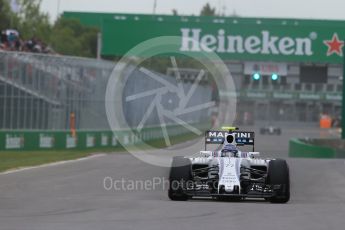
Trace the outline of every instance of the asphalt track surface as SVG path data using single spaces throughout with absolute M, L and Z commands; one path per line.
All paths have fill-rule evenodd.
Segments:
M 257 135 L 257 150 L 265 152 L 264 156 L 287 158 L 289 163 L 292 183 L 290 203 L 284 204 L 272 204 L 261 201 L 227 202 L 204 200 L 193 200 L 185 202 L 174 202 L 169 200 L 163 185 L 156 186 L 154 190 L 118 191 L 114 189 L 108 190 L 104 188 L 104 177 L 110 177 L 114 180 L 120 180 L 124 177 L 127 181 L 151 180 L 166 177 L 168 173 L 167 169 L 146 164 L 126 153 L 115 154 L 78 162 L 24 171 L 0 176 L 0 230 L 63 230 L 76 229 L 85 230 L 118 229 L 164 230 L 177 229 L 231 229 L 235 230 L 262 229 L 272 230 L 281 229 L 291 230 L 304 229 L 317 230 L 334 229 L 338 230 L 345 229 L 345 167 L 344 160 L 288 159 L 288 138 L 293 137 L 312 137 L 327 136 L 328 132 L 320 132 L 317 128 L 296 126 L 283 129 L 283 136 L 263 136 Z

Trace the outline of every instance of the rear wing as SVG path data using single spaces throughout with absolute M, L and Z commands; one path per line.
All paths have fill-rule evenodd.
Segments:
M 253 146 L 253 151 L 254 153 L 255 139 L 255 133 L 253 132 L 233 130 L 227 131 L 214 131 L 210 130 L 205 132 L 205 151 L 207 148 L 207 144 L 223 144 L 227 135 L 232 134 L 236 135 L 235 136 L 235 140 L 238 146 Z

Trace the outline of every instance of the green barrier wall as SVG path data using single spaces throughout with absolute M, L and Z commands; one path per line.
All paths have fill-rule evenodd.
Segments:
M 22 150 L 24 151 L 45 150 L 79 149 L 77 150 L 90 149 L 100 149 L 120 146 L 119 140 L 127 146 L 134 145 L 140 142 L 140 140 L 147 141 L 158 140 L 163 138 L 161 127 L 151 127 L 143 130 L 138 136 L 127 130 L 114 132 L 110 131 L 78 131 L 74 138 L 69 131 L 0 131 L 0 151 Z M 179 136 L 190 132 L 183 127 L 175 125 L 177 126 L 168 126 L 167 129 L 170 137 Z M 208 124 L 193 125 L 201 130 L 204 130 L 208 128 Z
M 334 150 L 331 148 L 322 146 L 318 146 L 305 143 L 303 141 L 296 139 L 292 139 L 289 143 L 289 155 L 290 157 L 301 158 L 336 158 L 337 156 L 336 150 Z
M 109 147 L 113 147 L 117 146 L 117 142 L 112 143 L 113 138 L 115 135 L 111 132 L 92 131 L 88 132 L 78 132 L 74 138 L 70 132 L 64 131 L 48 132 L 50 131 L 4 131 L 0 133 L 0 150 L 4 150 L 8 151 L 15 150 L 22 150 L 26 151 L 39 150 L 43 150 L 80 149 Z

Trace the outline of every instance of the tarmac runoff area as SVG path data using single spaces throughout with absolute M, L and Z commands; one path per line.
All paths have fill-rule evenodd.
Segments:
M 168 199 L 166 181 L 168 174 L 168 169 L 149 165 L 126 153 L 107 155 L 85 160 L 29 169 L 24 171 L 0 175 L 0 229 L 13 230 L 74 230 L 117 229 L 121 230 L 132 229 L 150 230 L 201 229 L 227 229 L 240 230 L 257 229 L 274 230 L 278 229 L 319 230 L 332 229 L 337 230 L 344 229 L 345 223 L 345 160 L 293 159 L 288 159 L 288 140 L 293 137 L 327 137 L 328 133 L 310 126 L 302 127 L 283 127 L 283 134 L 279 136 L 262 136 L 257 133 L 256 142 L 256 150 L 262 152 L 264 157 L 284 158 L 288 160 L 291 177 L 291 201 L 286 204 L 271 204 L 263 201 L 223 202 L 201 199 L 184 202 L 173 202 Z M 136 189 L 132 189 L 132 183 L 137 183 Z M 116 189 L 113 183 L 117 183 Z

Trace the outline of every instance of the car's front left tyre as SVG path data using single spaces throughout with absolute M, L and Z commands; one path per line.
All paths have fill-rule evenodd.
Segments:
M 269 162 L 268 169 L 268 174 L 267 181 L 273 188 L 276 186 L 280 186 L 280 188 L 276 190 L 275 191 L 275 195 L 268 200 L 272 203 L 287 203 L 290 199 L 290 186 L 289 169 L 286 161 L 285 160 L 277 159 L 278 160 L 273 160 Z

